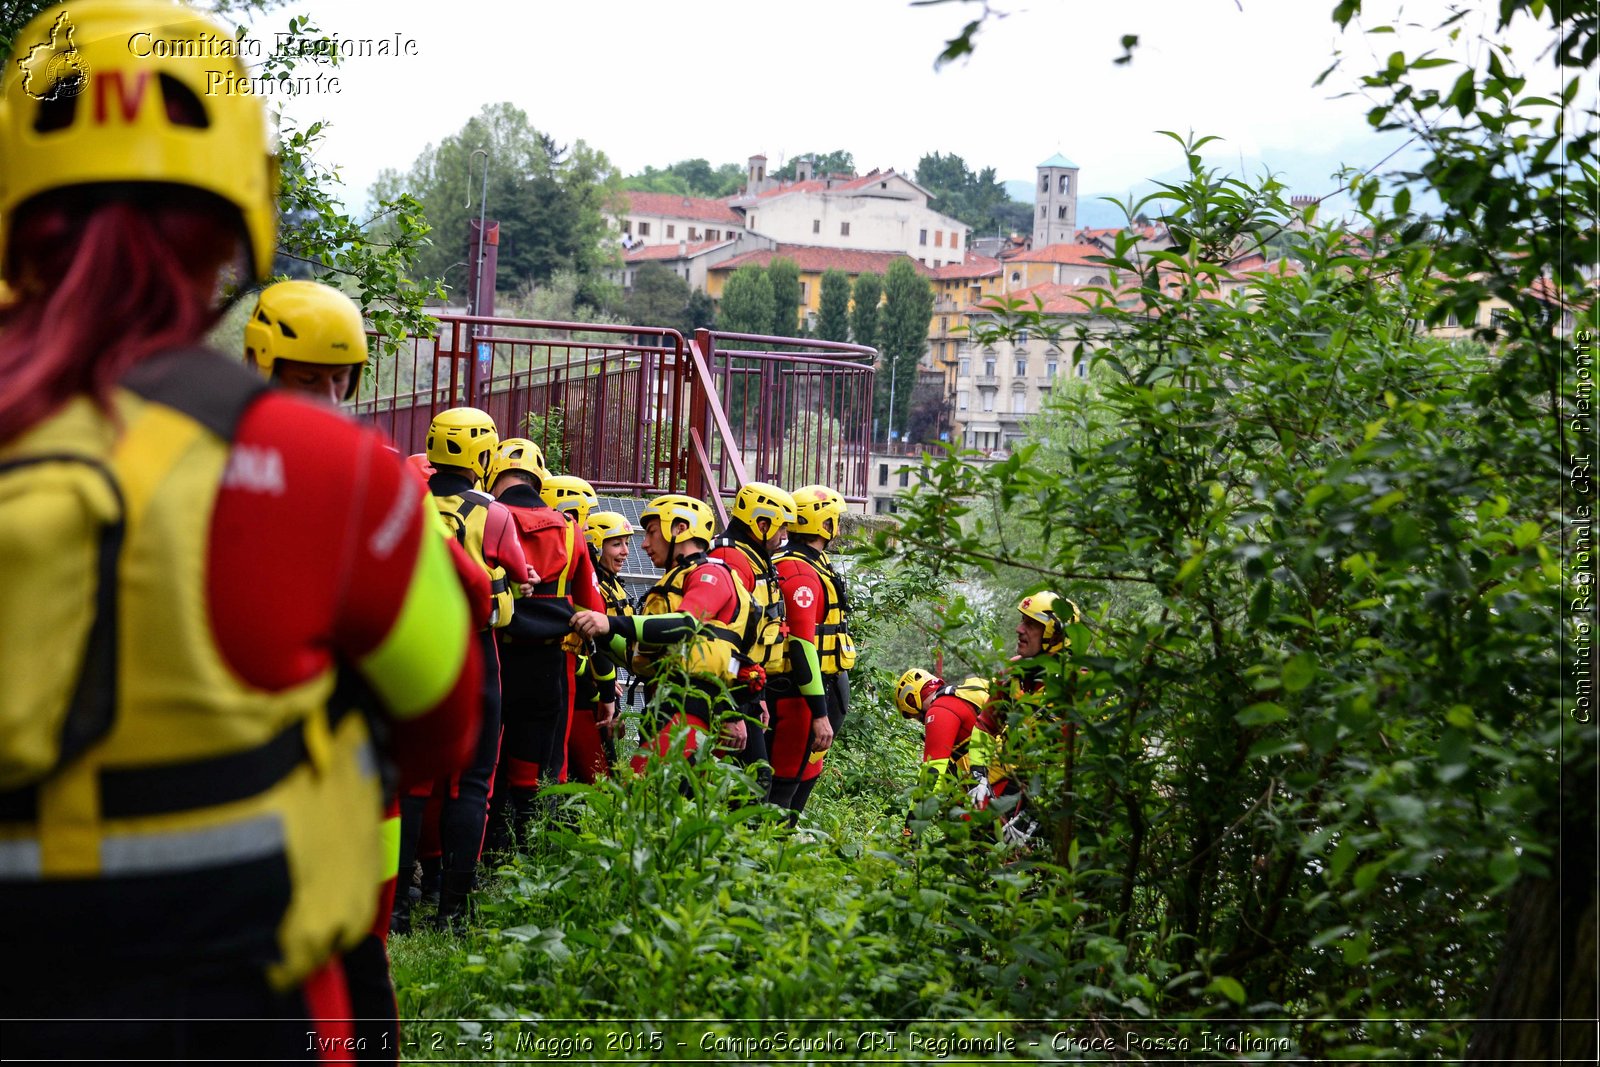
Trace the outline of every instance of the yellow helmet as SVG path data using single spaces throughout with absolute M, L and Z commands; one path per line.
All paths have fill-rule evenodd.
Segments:
M 1078 607 L 1073 601 L 1049 591 L 1043 591 L 1023 597 L 1016 609 L 1024 616 L 1042 624 L 1044 628 L 1042 652 L 1053 653 L 1061 651 L 1066 645 L 1065 626 L 1079 622 L 1080 617 Z
M 486 412 L 470 407 L 457 407 L 438 413 L 430 424 L 426 441 L 426 458 L 436 466 L 452 466 L 472 469 L 481 480 L 486 475 L 498 445 L 498 435 L 494 421 Z
M 713 509 L 703 501 L 681 494 L 664 494 L 653 499 L 640 513 L 641 527 L 653 517 L 660 524 L 662 537 L 670 546 L 678 540 L 672 533 L 673 522 L 684 521 L 690 526 L 683 539 L 699 539 L 709 544 L 714 537 L 715 521 Z
M 637 531 L 625 516 L 617 512 L 609 511 L 594 511 L 588 517 L 585 524 L 585 534 L 590 545 L 598 552 L 603 546 L 604 542 L 613 538 L 630 536 Z
M 364 366 L 368 357 L 367 338 L 360 309 L 347 295 L 329 286 L 311 281 L 295 280 L 276 283 L 262 292 L 244 328 L 245 356 L 270 380 L 279 359 L 331 366 Z M 352 374 L 344 399 L 354 395 L 359 376 Z
M 535 482 L 534 488 L 538 490 L 550 475 L 545 466 L 542 451 L 536 443 L 524 438 L 509 438 L 500 442 L 490 463 L 484 479 L 485 488 L 492 488 L 501 474 L 509 470 L 519 470 L 531 475 Z
M 157 183 L 184 187 L 217 196 L 238 210 L 253 280 L 268 277 L 276 243 L 278 175 L 262 100 L 238 88 L 251 85 L 249 72 L 238 55 L 227 55 L 235 36 L 191 8 L 159 0 L 78 0 L 40 12 L 15 36 L 13 57 L 0 70 L 0 274 L 10 269 L 12 224 L 23 204 L 42 194 L 74 187 L 132 183 Z
M 554 475 L 544 479 L 541 494 L 546 504 L 555 509 L 573 516 L 580 527 L 584 525 L 592 509 L 598 505 L 598 497 L 592 486 L 584 479 L 570 475 Z
M 790 525 L 790 533 L 805 536 L 821 536 L 830 540 L 837 535 L 839 528 L 839 518 L 847 508 L 842 496 L 834 490 L 824 485 L 808 485 L 794 491 L 792 498 L 795 504 L 796 518 Z
M 740 487 L 735 497 L 730 513 L 731 517 L 740 520 L 752 530 L 759 532 L 757 520 L 766 519 L 770 522 L 766 535 L 771 536 L 778 526 L 792 524 L 796 517 L 796 506 L 794 498 L 786 491 L 777 486 L 761 482 L 749 482 Z
M 920 717 L 926 709 L 923 695 L 929 684 L 938 684 L 942 681 L 931 672 L 918 668 L 909 668 L 901 675 L 897 683 L 895 697 L 895 705 L 904 717 L 911 718 Z

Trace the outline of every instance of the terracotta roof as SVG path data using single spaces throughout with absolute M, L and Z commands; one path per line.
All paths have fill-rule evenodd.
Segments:
M 1105 254 L 1104 250 L 1096 246 L 1085 244 L 1056 244 L 1035 249 L 1013 258 L 1018 262 L 1099 265 Z
M 759 250 L 733 257 L 709 268 L 712 272 L 731 271 L 745 265 L 767 266 L 775 258 L 785 258 L 794 262 L 802 272 L 819 273 L 833 268 L 854 275 L 868 272 L 883 273 L 894 260 L 903 258 L 911 261 L 919 274 L 930 276 L 933 272 L 916 260 L 900 252 L 879 252 L 798 245 L 781 244 L 774 250 Z
M 856 177 L 844 177 L 835 175 L 828 178 L 815 178 L 801 182 L 787 182 L 779 186 L 756 194 L 759 200 L 799 192 L 838 192 L 858 189 L 896 177 L 902 177 L 892 170 Z
M 937 280 L 949 280 L 965 278 L 980 278 L 996 276 L 1000 273 L 1000 260 L 972 253 L 968 253 L 964 263 L 950 264 L 934 269 L 931 276 Z
M 728 244 L 728 241 L 691 242 L 684 247 L 678 243 L 670 243 L 637 247 L 624 253 L 624 262 L 631 263 L 668 260 L 691 257 L 711 249 Z
M 630 192 L 626 193 L 629 203 L 629 213 L 719 223 L 743 227 L 743 219 L 723 200 L 688 197 L 669 193 Z

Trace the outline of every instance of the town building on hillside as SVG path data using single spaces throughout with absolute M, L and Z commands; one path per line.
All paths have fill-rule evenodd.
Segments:
M 723 200 L 689 197 L 676 194 L 629 191 L 624 194 L 627 201 L 626 214 L 617 220 L 624 249 L 631 250 L 641 246 L 716 243 L 735 238 L 744 230 L 743 218 Z
M 626 290 L 631 290 L 639 268 L 650 262 L 659 263 L 686 281 L 692 289 L 706 290 L 709 268 L 750 250 L 752 245 L 772 244 L 745 236 L 731 237 L 723 240 L 694 243 L 683 241 L 672 244 L 641 245 L 625 250 L 621 269 L 608 271 L 609 280 Z
M 765 157 L 755 156 L 750 159 L 745 192 L 728 203 L 743 215 L 745 229 L 783 244 L 905 254 L 931 270 L 964 260 L 969 227 L 958 220 L 929 208 L 930 193 L 911 179 L 892 170 L 859 176 L 812 174 L 810 160 L 797 160 L 795 181 L 779 180 L 768 176 Z
M 971 335 L 1003 318 L 1001 300 L 987 299 L 964 312 L 969 334 L 957 346 L 952 438 L 964 447 L 992 453 L 1013 447 L 1025 438 L 1024 419 L 1039 412 L 1055 390 L 1070 381 L 1087 377 L 1088 365 L 1076 357 L 1078 327 L 1085 326 L 1092 332 L 1103 331 L 1109 323 L 1095 308 L 1105 297 L 1105 290 L 1095 286 L 1044 284 L 1008 293 L 1008 299 L 1022 301 L 1023 308 L 1045 314 L 1051 327 L 1042 334 L 1022 330 L 1012 338 L 991 344 L 978 343 Z
M 853 288 L 856 278 L 865 273 L 884 274 L 895 259 L 908 258 L 897 252 L 863 251 L 794 244 L 778 244 L 772 248 L 742 253 L 711 266 L 707 273 L 706 291 L 714 300 L 719 300 L 729 277 L 740 267 L 751 264 L 765 268 L 776 258 L 787 258 L 798 266 L 801 288 L 801 313 L 808 329 L 815 327 L 815 320 L 820 311 L 821 277 L 828 269 L 839 270 L 847 275 Z M 912 262 L 920 273 L 926 276 L 933 273 L 912 257 Z
M 952 398 L 955 394 L 958 351 L 967 337 L 965 311 L 987 299 L 1001 294 L 1002 265 L 999 260 L 970 253 L 966 263 L 942 267 L 932 273 L 935 299 L 929 331 L 929 345 L 925 366 L 943 373 L 946 392 Z

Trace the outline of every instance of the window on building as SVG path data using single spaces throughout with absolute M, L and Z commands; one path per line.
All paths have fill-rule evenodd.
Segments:
M 996 359 L 993 357 L 987 357 L 984 361 L 984 376 L 993 378 L 996 370 Z
M 667 224 L 665 228 L 665 235 L 667 238 L 671 238 L 675 236 L 675 226 L 672 224 Z
M 936 247 L 942 247 L 944 242 L 944 232 L 936 230 L 934 234 L 934 242 Z
M 1019 329 L 1016 334 L 1016 345 L 1026 345 L 1029 339 L 1029 332 L 1025 329 Z
M 950 248 L 960 248 L 960 233 L 956 231 L 952 231 L 950 234 Z
M 983 406 L 983 411 L 992 413 L 995 409 L 995 390 L 982 390 Z
M 1057 376 L 1058 370 L 1058 363 L 1056 359 L 1052 358 L 1047 360 L 1046 365 L 1046 378 L 1052 380 Z
M 937 269 L 943 265 L 943 260 L 935 259 L 932 264 L 933 268 Z
M 1013 393 L 1012 406 L 1012 413 L 1017 414 L 1023 414 L 1027 412 L 1026 392 L 1018 391 Z
M 691 227 L 688 231 L 688 240 L 692 242 L 698 242 L 702 240 L 700 233 L 697 229 Z
M 717 241 L 721 239 L 721 235 L 720 231 L 714 230 L 706 230 L 706 241 Z
M 638 232 L 640 236 L 648 236 L 650 233 L 650 223 L 642 221 L 638 224 Z
M 961 357 L 959 361 L 959 367 L 958 374 L 963 377 L 970 376 L 971 367 L 970 366 L 970 357 Z
M 804 305 L 808 298 L 808 282 L 801 280 L 800 287 L 801 304 Z
M 967 411 L 969 407 L 969 395 L 967 390 L 960 390 L 957 394 L 957 407 L 959 411 Z
M 948 320 L 948 316 L 941 316 L 940 319 L 939 329 L 941 334 L 947 334 L 949 331 Z
M 1065 205 L 1058 207 L 1058 220 L 1065 220 L 1068 216 L 1068 207 Z
M 840 232 L 841 236 L 849 236 L 850 232 L 850 222 L 842 222 L 841 225 Z
M 1088 366 L 1087 361 L 1080 360 L 1076 365 L 1075 371 L 1078 378 L 1086 378 L 1088 371 Z
M 752 214 L 748 216 L 747 227 L 751 230 L 756 230 L 757 225 L 756 215 Z
M 1510 321 L 1510 310 L 1506 308 L 1496 308 L 1491 310 L 1489 324 L 1491 328 L 1497 331 L 1503 331 L 1508 328 Z
M 878 484 L 885 487 L 888 483 L 888 466 L 885 462 L 879 465 L 879 471 Z
M 1040 205 L 1039 210 L 1039 215 L 1041 219 L 1047 217 L 1047 211 L 1048 209 L 1046 205 Z
M 624 234 L 631 234 L 632 230 L 632 224 L 631 220 L 623 220 L 621 224 L 621 229 Z
M 926 245 L 928 232 L 925 228 L 919 231 L 919 245 Z
M 820 219 L 813 219 L 813 225 L 812 232 L 816 234 L 820 233 Z
M 1048 194 L 1050 185 L 1048 175 L 1041 176 L 1040 183 L 1040 191 Z
M 898 483 L 900 487 L 909 487 L 909 482 L 910 468 L 907 466 L 903 466 L 899 469 L 898 476 Z
M 889 501 L 884 498 L 874 498 L 874 512 L 878 514 L 883 514 L 887 512 Z
M 1023 356 L 1018 356 L 1015 361 L 1015 376 L 1020 378 L 1026 376 L 1027 372 L 1027 359 Z
M 1064 195 L 1070 192 L 1070 175 L 1061 175 L 1059 183 L 1059 192 Z
M 1013 271 L 1010 277 L 1010 281 L 1014 283 L 1020 282 L 1020 271 Z

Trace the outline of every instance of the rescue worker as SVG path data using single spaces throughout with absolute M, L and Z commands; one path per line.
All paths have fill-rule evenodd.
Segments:
M 989 699 L 989 683 L 980 677 L 968 677 L 958 685 L 949 685 L 932 673 L 919 668 L 910 668 L 901 675 L 896 686 L 895 704 L 904 717 L 915 719 L 923 724 L 925 731 L 921 784 L 930 785 L 950 781 L 965 781 L 968 774 L 968 747 L 978 715 Z
M 260 294 L 244 329 L 246 360 L 274 385 L 338 405 L 353 398 L 368 357 L 367 338 L 360 310 L 348 296 L 328 285 L 306 280 L 289 280 L 271 285 Z
M 477 639 L 485 664 L 481 694 L 482 730 L 470 765 L 462 773 L 413 790 L 403 798 L 399 870 L 410 871 L 421 836 L 424 812 L 431 795 L 439 804 L 439 837 L 442 850 L 440 896 L 434 925 L 453 929 L 466 918 L 484 838 L 502 731 L 500 668 L 494 630 L 511 623 L 516 592 L 529 593 L 537 576 L 528 568 L 510 511 L 478 488 L 499 445 L 495 424 L 488 414 L 472 407 L 456 407 L 439 413 L 431 420 L 426 441 L 426 457 L 435 469 L 427 483 L 435 507 L 456 540 L 491 580 L 491 604 L 488 625 L 478 631 Z M 409 898 L 396 900 L 394 928 L 403 931 L 409 929 Z
M 711 544 L 709 556 L 726 564 L 743 585 L 753 604 L 742 645 L 750 659 L 733 697 L 746 721 L 746 745 L 736 758 L 748 768 L 768 761 L 765 732 L 771 720 L 767 691 L 787 692 L 790 687 L 790 649 L 784 617 L 784 601 L 773 565 L 773 552 L 781 547 L 796 513 L 794 499 L 787 491 L 765 482 L 748 482 L 736 492 L 726 528 Z M 764 795 L 773 777 L 769 765 L 756 771 Z
M 969 795 L 980 810 L 993 804 L 1001 813 L 999 831 L 1002 842 L 1017 845 L 1029 844 L 1038 830 L 1038 822 L 1026 809 L 1026 794 L 1005 752 L 1009 713 L 1020 714 L 1025 727 L 1040 720 L 1046 671 L 1042 658 L 1062 654 L 1067 646 L 1066 626 L 1080 621 L 1076 603 L 1047 590 L 1022 597 L 1017 606 L 1016 651 L 1011 662 L 1017 665 L 1008 679 L 1002 679 L 1000 694 L 983 709 L 977 720 L 970 748 L 973 787 Z M 1062 725 L 1068 749 L 1069 768 L 1075 732 L 1072 723 Z
M 513 823 L 513 843 L 519 843 L 534 809 L 541 782 L 553 784 L 566 780 L 566 756 L 575 684 L 576 659 L 563 645 L 569 638 L 574 606 L 603 612 L 604 608 L 583 532 L 571 518 L 547 505 L 540 492 L 550 477 L 537 444 L 523 438 L 502 442 L 486 482 L 513 517 L 527 563 L 542 577 L 529 596 L 517 601 L 510 625 L 501 631 L 503 696 L 506 726 L 504 763 Z
M 573 616 L 575 631 L 594 640 L 616 635 L 641 647 L 634 661 L 635 672 L 650 684 L 653 697 L 670 678 L 680 683 L 672 694 L 681 707 L 662 721 L 648 721 L 640 732 L 655 739 L 646 747 L 663 756 L 671 750 L 671 735 L 681 724 L 689 727 L 683 752 L 692 756 L 715 725 L 727 718 L 723 739 L 729 748 L 742 749 L 745 743 L 743 720 L 734 716 L 729 690 L 745 664 L 739 648 L 751 607 L 747 595 L 728 567 L 706 556 L 714 532 L 713 512 L 705 502 L 680 494 L 667 494 L 654 498 L 641 512 L 644 552 L 666 573 L 644 596 L 637 616 L 582 611 Z M 635 771 L 643 771 L 646 756 L 637 756 L 633 763 Z
M 588 658 L 588 669 L 579 676 L 568 764 L 583 782 L 591 783 L 608 774 L 615 759 L 615 738 L 621 734 L 619 667 L 631 659 L 627 643 L 616 637 L 611 642 L 595 642 Z M 630 539 L 637 531 L 623 514 L 610 511 L 591 511 L 584 526 L 607 615 L 633 616 L 633 606 L 620 574 L 630 554 Z
M 309 1035 L 329 1043 L 354 1038 L 339 953 L 356 945 L 370 926 L 381 863 L 373 734 L 346 694 L 358 678 L 403 780 L 450 773 L 463 765 L 476 738 L 480 657 L 470 640 L 469 610 L 422 492 L 376 432 L 267 386 L 232 357 L 199 348 L 217 316 L 220 278 L 264 279 L 275 247 L 277 183 L 264 111 L 256 96 L 206 94 L 209 70 L 247 79 L 243 63 L 202 47 L 231 33 L 175 3 L 85 1 L 43 11 L 15 35 L 18 54 L 0 65 L 0 274 L 13 295 L 0 313 L 0 756 L 0 983 L 7 1057 L 121 1061 L 238 1058 L 244 1018 L 251 1054 L 271 1059 L 303 1057 Z M 174 47 L 142 57 L 127 42 L 143 32 Z M 70 43 L 45 64 L 34 52 L 53 41 Z
M 280 389 L 337 407 L 352 394 L 368 355 L 360 309 L 343 292 L 315 282 L 293 281 L 276 283 L 262 292 L 244 328 L 246 363 Z M 398 1033 L 398 1009 L 386 950 L 398 877 L 400 805 L 391 773 L 384 778 L 384 811 L 381 829 L 384 862 L 373 921 L 365 938 L 341 957 L 358 1037 L 369 1048 L 382 1047 L 385 1035 Z
M 835 740 L 847 712 L 849 695 L 848 669 L 855 664 L 856 652 L 848 627 L 849 604 L 844 580 L 833 567 L 826 550 L 837 535 L 846 503 L 837 492 L 823 485 L 808 485 L 794 491 L 796 514 L 785 549 L 774 559 L 788 623 L 792 683 L 776 702 L 769 745 L 775 776 L 768 800 L 798 814 L 804 807 L 822 771 L 825 753 Z

